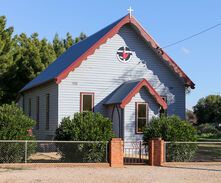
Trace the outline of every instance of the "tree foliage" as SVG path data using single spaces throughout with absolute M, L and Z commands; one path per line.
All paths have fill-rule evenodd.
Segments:
M 195 128 L 191 126 L 191 124 L 183 120 L 176 116 L 172 116 L 168 117 L 164 116 L 160 118 L 154 118 L 148 125 L 144 132 L 143 140 L 147 142 L 149 140 L 153 138 L 161 138 L 166 141 L 167 141 L 171 142 L 166 146 L 166 157 L 167 161 L 190 161 L 193 157 L 196 151 L 196 145 L 194 144 L 187 144 L 189 143 L 180 144 L 174 143 L 177 141 L 196 141 L 196 132 Z
M 29 140 L 33 139 L 33 136 L 30 136 L 28 132 L 29 129 L 32 129 L 35 124 L 35 121 L 28 117 L 23 113 L 22 109 L 21 109 L 14 103 L 10 105 L 8 104 L 4 104 L 1 106 L 0 107 L 0 139 L 3 140 Z
M 107 151 L 107 146 L 106 141 L 109 141 L 113 137 L 112 128 L 112 123 L 109 119 L 104 117 L 99 113 L 87 112 L 82 113 L 76 113 L 73 118 L 67 117 L 63 119 L 59 127 L 56 131 L 56 140 L 65 141 L 103 141 L 98 143 L 97 142 L 89 143 L 75 143 L 73 144 L 57 143 L 57 146 L 61 155 L 63 161 L 74 162 L 101 162 L 105 160 Z
M 26 84 L 33 79 L 39 74 L 51 63 L 65 51 L 71 46 L 77 42 L 86 38 L 86 34 L 82 33 L 77 37 L 74 40 L 69 32 L 67 34 L 65 39 L 60 38 L 58 34 L 56 34 L 51 44 L 46 38 L 40 39 L 39 40 L 38 33 L 33 33 L 30 37 L 23 33 L 13 36 L 13 27 L 6 27 L 6 16 L 0 16 L 0 104 L 10 103 L 16 99 L 19 90 Z
M 65 47 L 64 43 L 62 39 L 60 39 L 58 34 L 56 34 L 53 40 L 53 48 L 56 54 L 56 57 L 58 57 L 65 51 Z
M 85 113 L 75 113 L 73 118 L 72 119 L 69 117 L 65 117 L 62 121 L 59 127 L 56 131 L 56 139 L 59 140 L 63 140 L 68 141 L 66 140 L 79 141 L 109 141 L 112 137 L 113 136 L 112 129 L 112 123 L 109 118 L 107 118 L 103 117 L 100 113 L 87 112 L 83 112 Z
M 221 131 L 214 126 L 216 125 L 209 123 L 204 123 L 202 124 L 201 124 L 197 126 L 196 127 L 198 135 L 201 138 L 214 138 L 216 139 L 221 138 Z
M 197 104 L 193 107 L 195 115 L 197 116 L 197 124 L 210 123 L 215 123 L 213 124 L 221 123 L 221 96 L 219 95 L 210 95 L 206 97 L 200 99 Z
M 8 71 L 11 66 L 12 66 L 13 62 L 13 57 L 14 51 L 12 48 L 14 43 L 12 39 L 13 27 L 6 28 L 6 17 L 4 16 L 0 16 L 0 100 L 6 95 L 7 91 L 7 86 L 5 86 L 5 82 L 3 79 L 5 75 Z
M 191 124 L 195 125 L 197 122 L 197 118 L 193 111 L 192 110 L 188 110 L 187 108 L 186 113 L 186 120 Z
M 20 108 L 18 108 L 15 104 L 9 105 L 10 104 L 5 104 L 1 106 L 0 107 L 0 140 L 33 140 L 34 138 L 29 132 L 30 129 L 32 129 L 35 123 L 32 119 L 26 116 Z M 20 142 L 7 142 L 5 143 L 0 143 L 0 163 L 24 162 L 24 157 L 25 159 L 24 152 L 24 143 Z M 28 146 L 28 156 L 32 153 L 33 153 L 36 146 L 34 143 Z

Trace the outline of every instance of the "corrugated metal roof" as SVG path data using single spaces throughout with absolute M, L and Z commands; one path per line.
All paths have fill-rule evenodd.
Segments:
M 69 72 L 73 71 L 76 67 L 80 66 L 81 62 L 86 59 L 89 55 L 93 54 L 94 51 L 109 38 L 110 38 L 118 32 L 121 27 L 128 23 L 132 24 L 136 27 L 143 38 L 152 45 L 153 49 L 159 49 L 160 47 L 152 38 L 142 27 L 136 20 L 133 16 L 126 15 L 120 19 L 101 30 L 89 37 L 87 39 L 76 44 L 71 47 L 63 54 L 56 60 L 51 64 L 38 76 L 26 85 L 20 92 L 30 89 L 34 87 L 50 81 L 55 80 L 57 84 L 69 74 Z M 166 62 L 173 70 L 180 77 L 184 80 L 186 86 L 190 86 L 193 90 L 195 85 L 190 79 L 174 61 L 162 50 L 161 56 Z
M 142 79 L 134 80 L 132 80 L 125 82 L 121 85 L 114 91 L 112 92 L 108 98 L 108 100 L 104 103 L 108 105 L 113 104 L 121 104 L 122 102 L 129 94 L 143 79 L 142 77 Z
M 91 47 L 98 41 L 114 27 L 124 18 L 127 16 L 124 16 L 118 20 L 99 31 L 80 42 L 72 46 L 65 52 L 52 63 L 42 72 L 34 79 L 31 81 L 20 90 L 20 92 L 27 90 L 31 88 L 39 85 L 45 83 L 54 79 L 63 71 L 74 62 Z
M 142 78 L 140 79 L 127 81 L 121 85 L 106 98 L 106 102 L 103 103 L 107 105 L 114 104 L 119 104 L 121 108 L 123 108 L 131 101 L 132 97 L 133 97 L 139 92 L 142 87 L 145 87 L 147 90 L 153 97 L 159 105 L 163 107 L 163 109 L 165 109 L 167 108 L 167 104 L 165 102 L 150 84 L 146 79 Z

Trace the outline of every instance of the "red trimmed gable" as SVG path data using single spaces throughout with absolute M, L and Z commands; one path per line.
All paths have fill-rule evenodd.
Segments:
M 156 91 L 150 84 L 146 79 L 142 79 L 144 80 L 141 80 L 133 90 L 125 97 L 120 105 L 121 108 L 124 108 L 131 100 L 140 90 L 143 86 L 144 87 L 147 89 L 157 102 L 164 110 L 167 109 L 167 105 L 166 103 Z
M 190 87 L 193 89 L 195 88 L 195 85 L 190 79 L 182 70 L 172 59 L 173 58 L 169 57 L 167 53 L 161 49 L 160 48 L 160 47 L 153 39 L 142 27 L 135 18 L 128 15 L 124 18 L 107 33 L 98 41 L 84 53 L 76 60 L 73 60 L 73 63 L 59 74 L 55 79 L 56 83 L 59 84 L 62 80 L 62 79 L 66 78 L 68 74 L 76 68 L 80 66 L 83 61 L 87 59 L 87 57 L 94 53 L 95 50 L 99 48 L 100 45 L 104 44 L 107 40 L 107 39 L 111 38 L 116 34 L 117 34 L 121 27 L 128 23 L 134 25 L 139 31 L 141 36 L 148 42 L 149 42 L 152 47 L 156 50 L 172 69 L 176 74 L 184 80 L 185 86 Z

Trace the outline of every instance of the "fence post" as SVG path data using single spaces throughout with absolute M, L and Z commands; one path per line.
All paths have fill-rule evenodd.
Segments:
M 105 153 L 106 158 L 106 162 L 108 162 L 108 142 L 106 142 L 106 148 L 105 146 L 106 151 L 106 155 Z
M 139 145 L 139 161 L 141 161 L 141 157 L 142 151 L 141 153 L 142 147 L 142 142 L 140 140 Z
M 25 163 L 27 163 L 27 139 L 25 142 Z
M 161 166 L 163 165 L 165 153 L 164 152 L 165 148 L 164 150 L 164 140 L 163 140 L 160 138 L 154 138 L 152 139 L 148 142 L 149 146 L 149 165 L 154 166 Z
M 148 157 L 149 161 L 148 163 L 150 166 L 154 166 L 154 160 L 153 162 L 154 158 L 154 141 L 153 140 L 149 140 L 148 143 L 148 152 L 149 156 L 148 154 L 149 159 Z
M 123 167 L 123 140 L 122 142 L 121 138 L 113 138 L 110 143 L 110 166 L 113 167 Z
M 167 159 L 166 160 L 167 148 L 167 144 L 164 140 L 164 158 L 163 162 L 166 163 Z

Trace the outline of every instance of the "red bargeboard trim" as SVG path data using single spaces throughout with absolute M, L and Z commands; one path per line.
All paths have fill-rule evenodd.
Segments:
M 83 61 L 86 60 L 89 55 L 93 54 L 95 50 L 99 48 L 100 45 L 104 44 L 107 40 L 107 39 L 112 37 L 118 32 L 121 27 L 128 23 L 130 23 L 134 25 L 139 31 L 142 37 L 147 41 L 151 43 L 152 47 L 156 49 L 160 48 L 159 46 L 153 39 L 143 28 L 134 17 L 131 17 L 131 19 L 129 15 L 127 16 L 126 16 L 114 27 L 98 41 L 90 48 L 76 60 L 68 67 L 55 78 L 57 84 L 59 84 L 60 83 L 62 79 L 66 78 L 68 74 L 76 68 L 80 66 Z M 166 52 L 161 49 L 162 54 L 162 58 L 169 64 L 174 71 L 176 73 L 182 78 L 184 79 L 185 83 L 186 86 L 190 86 L 193 90 L 195 87 L 195 85 L 190 79 L 174 61 L 170 58 Z
M 119 23 L 106 34 L 97 42 L 83 54 L 75 61 L 60 74 L 56 78 L 56 83 L 58 84 L 60 83 L 62 79 L 66 78 L 68 74 L 76 68 L 80 66 L 83 60 L 86 60 L 89 55 L 93 54 L 95 50 L 99 48 L 100 45 L 104 44 L 107 40 L 109 38 L 113 37 L 119 30 L 122 26 L 129 22 L 129 16 L 124 17 Z
M 133 97 L 139 92 L 142 87 L 146 87 L 146 88 L 158 103 L 159 105 L 163 107 L 164 110 L 167 109 L 167 105 L 166 103 L 155 90 L 149 83 L 146 79 L 144 79 L 140 81 L 137 85 L 123 100 L 120 105 L 121 108 L 123 108 L 131 101 L 132 97 Z

